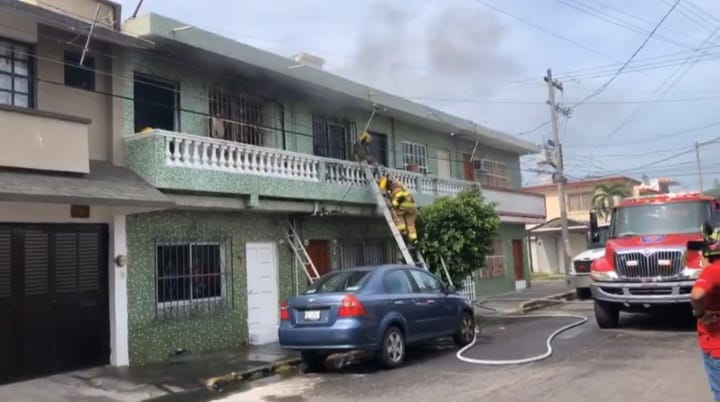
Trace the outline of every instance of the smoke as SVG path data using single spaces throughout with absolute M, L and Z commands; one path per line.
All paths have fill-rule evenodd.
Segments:
M 523 73 L 520 64 L 502 52 L 502 46 L 507 34 L 507 28 L 480 7 L 470 3 L 447 0 L 435 3 L 423 8 L 414 7 L 408 3 L 375 3 L 366 19 L 366 27 L 359 36 L 351 65 L 346 65 L 337 70 L 341 74 L 387 91 L 410 97 L 442 97 L 456 93 L 475 98 L 484 97 L 493 92 L 499 79 L 510 79 Z

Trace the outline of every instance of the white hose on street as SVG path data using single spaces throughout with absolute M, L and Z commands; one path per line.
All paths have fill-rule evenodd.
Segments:
M 485 317 L 506 318 L 573 318 L 577 320 L 560 328 L 552 333 L 546 340 L 546 352 L 542 354 L 522 359 L 506 360 L 495 360 L 475 359 L 462 356 L 466 351 L 475 346 L 479 332 L 477 328 L 472 342 L 459 350 L 456 354 L 457 359 L 466 363 L 482 365 L 512 365 L 525 364 L 539 361 L 549 357 L 553 354 L 552 342 L 555 337 L 568 330 L 582 325 L 588 321 L 588 317 L 579 315 L 565 314 L 555 313 L 557 314 L 501 314 L 485 315 Z M 493 309 L 478 305 L 481 308 L 493 311 Z

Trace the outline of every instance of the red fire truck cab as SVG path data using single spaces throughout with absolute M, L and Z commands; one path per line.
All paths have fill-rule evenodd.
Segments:
M 698 251 L 686 251 L 688 241 L 701 239 L 700 229 L 702 224 L 720 204 L 720 200 L 697 193 L 683 193 L 642 196 L 626 199 L 613 208 L 604 256 L 594 261 L 591 266 L 591 288 L 597 324 L 602 328 L 614 328 L 619 326 L 619 315 L 620 311 L 635 312 L 650 311 L 653 307 L 689 305 L 691 288 L 701 269 L 701 259 Z M 594 211 L 590 215 L 590 235 L 594 238 L 599 236 L 597 217 Z

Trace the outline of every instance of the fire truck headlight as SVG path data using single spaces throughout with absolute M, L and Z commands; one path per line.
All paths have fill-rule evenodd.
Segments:
M 694 280 L 697 279 L 702 271 L 701 269 L 685 268 L 684 268 L 681 273 L 682 276 L 688 279 Z
M 614 281 L 620 279 L 615 271 L 594 271 L 590 273 L 593 280 L 600 281 Z

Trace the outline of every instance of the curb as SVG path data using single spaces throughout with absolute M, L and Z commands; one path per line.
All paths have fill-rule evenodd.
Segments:
M 251 368 L 240 372 L 234 372 L 224 375 L 210 378 L 205 381 L 205 388 L 209 391 L 216 391 L 229 384 L 237 382 L 252 380 L 259 376 L 267 376 L 272 375 L 279 371 L 279 369 L 285 366 L 293 366 L 298 364 L 302 361 L 300 357 L 292 357 L 283 359 L 270 363 Z
M 552 302 L 555 300 L 566 300 L 572 298 L 576 292 L 573 290 L 563 292 L 559 293 L 548 296 L 541 299 L 524 302 L 519 305 L 518 310 L 520 314 L 524 314 L 528 312 L 544 308 L 558 303 Z

